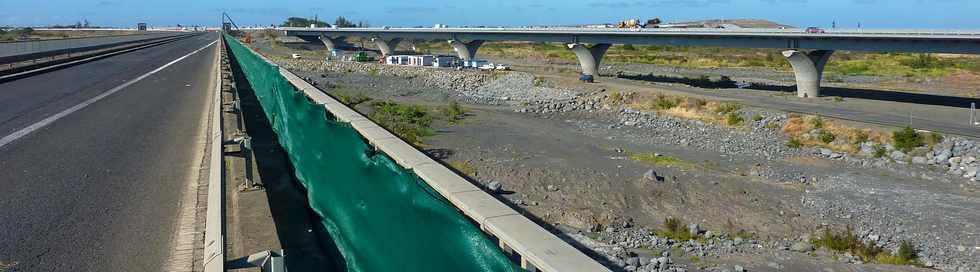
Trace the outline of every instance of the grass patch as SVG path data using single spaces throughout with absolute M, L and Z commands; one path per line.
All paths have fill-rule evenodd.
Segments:
M 810 119 L 810 123 L 813 128 L 821 129 L 824 128 L 824 124 L 823 119 L 818 116 L 817 117 Z
M 616 105 L 623 104 L 625 100 L 623 94 L 619 92 L 615 91 L 613 91 L 607 96 L 607 100 L 609 104 Z
M 474 176 L 477 172 L 476 167 L 472 165 L 472 163 L 468 161 L 448 161 L 449 166 L 458 171 L 458 172 L 470 177 Z
M 405 105 L 393 102 L 379 101 L 371 104 L 373 110 L 368 117 L 380 125 L 390 130 L 410 143 L 421 146 L 423 137 L 432 135 L 431 128 L 432 118 L 428 111 L 424 107 L 416 105 Z
M 786 144 L 787 147 L 795 149 L 799 149 L 799 148 L 803 147 L 803 143 L 797 138 L 794 137 L 789 139 Z
M 858 145 L 865 142 L 869 141 L 870 137 L 870 134 L 865 130 L 858 130 L 852 135 L 851 139 L 851 143 L 855 145 Z
M 891 137 L 888 132 L 868 129 L 861 129 L 842 125 L 830 120 L 824 119 L 818 116 L 813 116 L 791 115 L 790 119 L 784 124 L 782 131 L 789 136 L 798 140 L 801 147 L 807 146 L 827 148 L 837 152 L 856 153 L 861 150 L 859 144 L 865 142 L 870 141 L 883 144 L 891 142 Z M 809 134 L 815 129 L 820 129 L 821 132 L 816 135 Z M 835 142 L 838 138 L 843 139 L 848 139 L 851 141 L 841 141 Z
M 668 97 L 662 94 L 657 96 L 656 103 L 656 108 L 660 109 L 661 110 L 668 110 L 678 106 L 679 102 L 677 99 Z
M 740 104 L 732 102 L 725 102 L 723 103 L 718 103 L 714 105 L 713 105 L 712 109 L 715 113 L 722 114 L 726 114 L 736 112 L 741 109 L 742 106 Z
M 654 232 L 658 236 L 679 241 L 686 241 L 698 238 L 691 235 L 687 228 L 687 225 L 681 219 L 670 217 L 665 219 L 663 226 L 659 229 Z
M 350 107 L 355 107 L 355 106 L 372 100 L 372 98 L 360 93 L 347 90 L 343 89 L 333 89 L 330 93 L 342 103 Z
M 725 115 L 726 124 L 730 126 L 737 126 L 741 125 L 744 121 L 743 117 L 737 113 L 735 112 L 730 112 Z
M 733 238 L 741 238 L 744 240 L 749 240 L 754 238 L 754 235 L 742 228 L 738 227 L 738 225 L 730 219 L 727 219 L 724 227 L 725 231 Z
M 942 134 L 935 132 L 932 132 L 928 133 L 923 136 L 923 140 L 924 144 L 930 146 L 930 147 L 940 143 L 944 140 L 944 136 Z
M 460 106 L 457 102 L 453 101 L 448 105 L 441 108 L 441 111 L 446 118 L 449 122 L 454 124 L 460 121 L 465 117 L 466 113 L 465 109 Z
M 629 156 L 630 159 L 636 161 L 655 166 L 672 166 L 677 167 L 688 168 L 693 166 L 693 164 L 675 157 L 670 156 L 653 154 L 645 153 L 630 153 Z
M 903 240 L 897 253 L 893 253 L 889 252 L 872 241 L 865 242 L 861 240 L 853 234 L 853 230 L 849 225 L 844 232 L 832 232 L 829 228 L 824 230 L 819 236 L 811 241 L 815 246 L 838 252 L 848 252 L 866 262 L 899 265 L 918 265 L 916 251 L 911 244 Z
M 825 144 L 829 144 L 836 140 L 836 135 L 828 131 L 824 130 L 820 132 L 818 136 L 818 140 Z

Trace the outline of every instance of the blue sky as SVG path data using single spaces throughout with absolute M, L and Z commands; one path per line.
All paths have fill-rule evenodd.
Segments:
M 340 14 L 355 21 L 362 20 L 376 26 L 430 26 L 437 23 L 453 25 L 566 25 L 590 23 L 612 22 L 628 18 L 646 18 L 659 17 L 669 21 L 678 21 L 725 18 L 758 18 L 796 26 L 817 26 L 828 27 L 836 20 L 839 27 L 854 27 L 860 22 L 865 28 L 939 28 L 980 29 L 980 1 L 976 0 L 714 0 L 495 0 L 469 1 L 424 0 L 404 1 L 381 0 L 365 1 L 332 1 L 286 0 L 265 1 L 255 0 L 151 0 L 147 1 L 119 0 L 0 0 L 0 25 L 37 26 L 56 24 L 69 24 L 86 19 L 97 25 L 110 26 L 131 26 L 138 22 L 146 22 L 152 25 L 216 25 L 220 11 L 225 10 L 241 25 L 279 24 L 287 16 L 311 17 L 315 14 L 330 21 Z

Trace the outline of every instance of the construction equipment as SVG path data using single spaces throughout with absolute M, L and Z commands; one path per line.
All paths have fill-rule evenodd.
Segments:
M 616 25 L 617 28 L 657 28 L 662 22 L 660 18 L 655 18 L 647 20 L 644 24 L 638 19 L 628 19 L 624 21 L 618 22 Z
M 659 26 L 662 22 L 660 18 L 652 18 L 654 19 L 649 19 L 644 27 L 647 28 L 658 28 Z
M 616 24 L 617 28 L 643 28 L 643 27 L 640 23 L 639 19 L 627 19 L 629 20 L 622 21 Z
M 367 55 L 365 52 L 358 52 L 353 55 L 353 60 L 356 62 L 367 62 L 372 60 L 367 56 Z

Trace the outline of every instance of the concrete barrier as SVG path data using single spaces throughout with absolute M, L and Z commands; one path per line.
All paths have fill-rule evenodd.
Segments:
M 225 272 L 225 256 L 224 221 L 223 210 L 224 206 L 223 157 L 223 150 L 222 146 L 223 140 L 221 105 L 222 93 L 221 54 L 224 50 L 224 44 L 223 39 L 219 39 L 217 46 L 219 51 L 215 72 L 217 77 L 214 98 L 212 102 L 210 135 L 211 147 L 210 153 L 206 218 L 205 224 L 203 265 L 205 272 Z
M 12 42 L 0 42 L 0 63 L 7 63 L 25 61 L 57 55 L 66 54 L 71 54 L 134 43 L 149 41 L 181 35 L 188 33 L 171 32 L 167 33 L 153 33 L 126 35 L 74 38 Z

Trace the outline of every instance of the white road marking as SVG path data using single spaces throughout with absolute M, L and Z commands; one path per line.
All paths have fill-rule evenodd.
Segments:
M 53 115 L 4 137 L 0 139 L 0 148 L 8 144 L 49 125 L 54 122 L 105 98 L 162 70 L 217 43 L 215 40 L 214 42 L 174 60 L 158 68 L 120 85 L 113 88 L 99 95 L 89 99 L 79 104 Z

